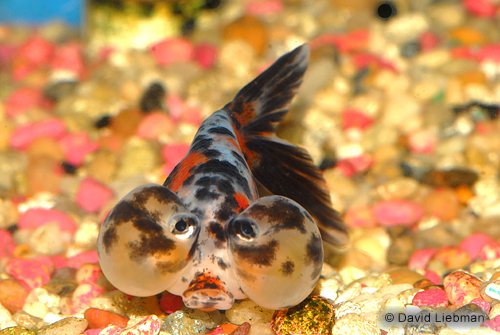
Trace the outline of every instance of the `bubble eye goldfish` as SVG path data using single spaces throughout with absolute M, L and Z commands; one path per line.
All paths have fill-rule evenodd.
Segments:
M 162 185 L 145 185 L 132 190 L 110 211 L 101 228 L 98 240 L 98 252 L 103 273 L 114 286 L 128 294 L 138 296 L 151 296 L 166 290 L 182 297 L 185 305 L 190 308 L 226 310 L 230 308 L 236 299 L 248 298 L 264 308 L 281 309 L 298 304 L 311 293 L 320 276 L 323 260 L 323 240 L 336 245 L 347 244 L 348 236 L 339 215 L 331 206 L 330 198 L 324 179 L 306 151 L 274 136 L 276 127 L 288 111 L 288 106 L 300 85 L 309 60 L 309 45 L 303 45 L 283 56 L 238 92 L 232 101 L 206 119 L 197 132 L 188 153 L 174 169 Z M 257 182 L 274 195 L 258 197 Z

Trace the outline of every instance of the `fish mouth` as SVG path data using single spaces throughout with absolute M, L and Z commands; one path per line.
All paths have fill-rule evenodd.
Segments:
M 186 307 L 190 308 L 194 308 L 201 309 L 205 311 L 211 311 L 216 309 L 221 310 L 226 310 L 232 307 L 234 299 L 231 293 L 218 290 L 210 289 L 203 289 L 189 292 L 183 294 L 183 300 Z
M 224 284 L 218 277 L 214 277 L 206 273 L 197 273 L 194 280 L 190 284 L 187 290 L 182 295 L 185 306 L 189 308 L 196 308 L 210 311 L 215 309 L 224 310 L 231 308 L 234 302 L 234 297 L 232 293 L 225 289 Z

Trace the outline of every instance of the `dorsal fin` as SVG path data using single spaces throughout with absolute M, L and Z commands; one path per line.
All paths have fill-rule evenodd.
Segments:
M 300 85 L 309 60 L 309 46 L 306 43 L 281 57 L 265 71 L 239 91 L 232 102 L 228 103 L 224 108 L 232 116 L 241 148 L 254 176 L 260 184 L 274 194 L 285 196 L 299 203 L 315 218 L 324 240 L 335 245 L 344 245 L 349 241 L 346 229 L 337 211 L 332 208 L 328 189 L 320 171 L 314 164 L 309 154 L 302 148 L 293 145 L 276 137 L 275 132 L 276 127 L 283 119 L 288 110 L 289 103 L 296 93 Z

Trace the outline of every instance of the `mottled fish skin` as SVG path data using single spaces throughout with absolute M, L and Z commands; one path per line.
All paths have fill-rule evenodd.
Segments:
M 309 295 L 319 278 L 323 259 L 322 239 L 340 245 L 347 241 L 346 231 L 336 211 L 331 208 L 329 195 L 323 177 L 305 150 L 275 137 L 275 128 L 287 112 L 287 106 L 299 87 L 308 62 L 309 48 L 304 45 L 283 56 L 239 92 L 233 101 L 214 113 L 202 123 L 185 158 L 176 166 L 163 185 L 146 185 L 135 189 L 117 204 L 107 217 L 101 228 L 98 241 L 98 249 L 102 270 L 113 285 L 126 293 L 139 296 L 155 295 L 165 290 L 183 297 L 186 307 L 208 309 L 229 309 L 236 299 L 248 297 L 261 306 L 274 309 L 286 308 L 298 304 Z M 275 195 L 259 198 L 254 178 Z

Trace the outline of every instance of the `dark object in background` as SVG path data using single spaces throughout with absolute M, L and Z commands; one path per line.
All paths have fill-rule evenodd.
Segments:
M 485 114 L 488 118 L 493 119 L 497 118 L 499 114 L 500 106 L 500 105 L 496 104 L 489 104 L 483 103 L 476 101 L 471 101 L 470 103 L 463 105 L 457 106 L 453 108 L 453 112 L 458 115 L 459 114 L 465 112 L 470 112 L 475 108 L 476 108 Z
M 67 162 L 62 162 L 61 165 L 63 168 L 65 172 L 65 173 L 70 174 L 75 174 L 77 170 L 77 167 L 74 165 Z
M 97 121 L 95 123 L 95 127 L 98 129 L 104 128 L 108 126 L 110 124 L 111 120 L 111 116 L 107 115 L 105 116 L 104 116 Z
M 144 112 L 148 113 L 154 110 L 163 110 L 163 102 L 166 92 L 162 85 L 159 83 L 152 83 L 145 92 L 140 101 L 140 109 Z
M 387 20 L 397 14 L 397 9 L 395 4 L 391 1 L 384 1 L 377 6 L 376 13 L 379 17 L 385 20 Z

